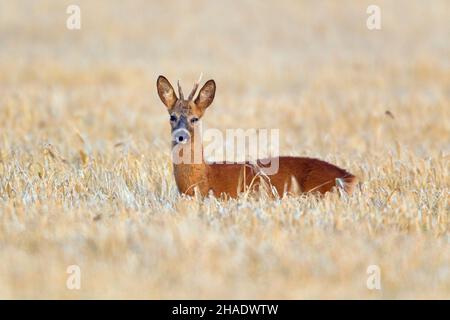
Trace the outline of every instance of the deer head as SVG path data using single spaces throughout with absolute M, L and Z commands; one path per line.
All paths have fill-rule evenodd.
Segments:
M 177 83 L 179 96 L 177 97 L 173 88 L 169 81 L 163 76 L 159 76 L 157 80 L 157 89 L 159 97 L 167 108 L 170 117 L 170 121 L 173 145 L 188 143 L 193 136 L 195 127 L 197 126 L 205 111 L 211 104 L 215 95 L 216 86 L 214 80 L 208 80 L 200 90 L 198 96 L 194 99 L 197 90 L 201 80 L 201 75 L 197 82 L 195 82 L 192 90 L 187 99 L 186 100 L 179 82 Z

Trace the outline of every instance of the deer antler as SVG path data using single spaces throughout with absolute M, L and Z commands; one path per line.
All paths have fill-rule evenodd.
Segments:
M 184 100 L 184 97 L 182 89 L 180 85 L 180 83 L 178 79 L 177 83 L 179 94 L 179 98 L 180 100 Z
M 204 73 L 200 73 L 199 79 L 194 83 L 194 86 L 188 98 L 188 100 L 192 100 L 193 99 L 195 95 L 202 78 L 203 74 Z

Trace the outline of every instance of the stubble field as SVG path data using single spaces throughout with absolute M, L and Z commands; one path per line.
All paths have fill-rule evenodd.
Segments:
M 4 1 L 0 3 L 0 298 L 277 298 L 281 299 L 326 298 L 450 298 L 450 177 L 450 5 L 448 1 L 377 1 L 382 13 L 382 30 L 367 30 L 367 1 L 173 1 L 169 3 L 144 1 L 95 1 L 77 1 L 81 8 L 82 30 L 66 29 L 66 1 Z M 359 177 L 362 183 L 354 195 L 341 197 L 334 192 L 320 199 L 312 195 L 271 199 L 264 195 L 228 200 L 180 197 L 171 172 L 169 116 L 156 93 L 156 77 L 164 73 L 173 83 L 179 78 L 187 91 L 200 72 L 217 82 L 216 100 L 206 113 L 203 123 L 212 128 L 280 128 L 281 154 L 318 157 L 342 166 Z M 381 290 L 367 289 L 367 268 L 373 264 L 381 269 Z M 81 289 L 67 289 L 68 266 L 77 265 L 81 273 Z

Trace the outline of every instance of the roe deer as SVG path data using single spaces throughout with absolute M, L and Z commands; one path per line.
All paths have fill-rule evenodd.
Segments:
M 196 188 L 203 197 L 211 193 L 216 196 L 223 196 L 236 197 L 239 193 L 259 185 L 256 181 L 258 177 L 265 176 L 271 190 L 281 196 L 294 190 L 302 192 L 317 192 L 322 194 L 331 190 L 335 187 L 341 188 L 348 193 L 352 192 L 357 182 L 357 177 L 338 167 L 321 160 L 311 158 L 283 156 L 278 158 L 278 170 L 275 174 L 267 176 L 257 163 L 207 163 L 203 157 L 202 137 L 195 137 L 196 128 L 205 111 L 212 103 L 215 95 L 216 87 L 214 80 L 208 80 L 200 90 L 196 99 L 195 95 L 199 85 L 200 78 L 195 84 L 187 99 L 185 99 L 179 83 L 178 84 L 179 98 L 169 81 L 163 76 L 159 76 L 157 80 L 157 90 L 160 98 L 169 111 L 172 136 L 172 150 L 177 147 L 179 154 L 188 153 L 191 161 L 191 155 L 200 150 L 200 161 L 183 163 L 173 163 L 175 179 L 179 191 L 184 194 L 194 195 Z

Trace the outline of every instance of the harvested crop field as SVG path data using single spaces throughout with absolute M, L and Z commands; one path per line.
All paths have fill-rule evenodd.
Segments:
M 66 26 L 68 2 L 60 1 L 19 1 L 0 2 L 0 298 L 78 298 L 223 299 L 328 299 L 332 298 L 407 299 L 425 298 L 450 299 L 450 24 L 450 1 L 376 1 L 381 10 L 381 30 L 369 30 L 366 26 L 368 2 L 364 1 L 154 1 L 76 1 L 81 10 L 81 30 L 69 30 Z M 280 154 L 322 158 L 347 169 L 362 180 L 353 196 L 330 193 L 321 198 L 314 195 L 290 196 L 275 200 L 262 193 L 229 199 L 180 196 L 174 181 L 171 162 L 169 117 L 156 92 L 156 78 L 163 73 L 174 83 L 178 78 L 188 90 L 200 72 L 217 82 L 216 98 L 202 121 L 211 128 L 280 128 Z M 379 270 L 380 290 L 367 285 L 372 270 Z M 74 269 L 80 274 L 80 289 L 73 289 L 68 281 Z

